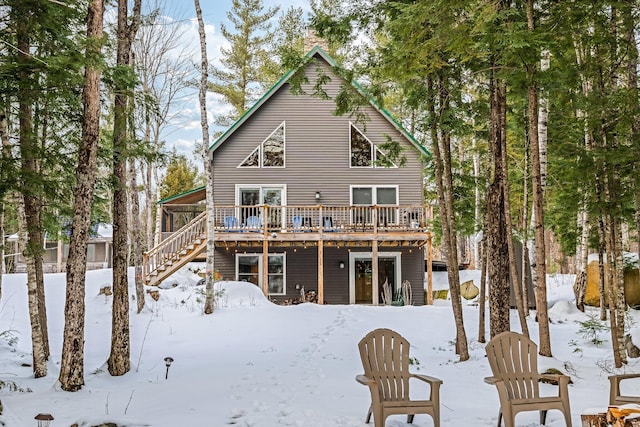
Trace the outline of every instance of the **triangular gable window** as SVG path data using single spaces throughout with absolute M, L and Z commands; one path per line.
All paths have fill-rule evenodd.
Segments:
M 394 162 L 390 160 L 386 154 L 381 151 L 378 147 L 375 147 L 375 153 L 376 159 L 375 166 L 378 167 L 393 168 L 397 168 L 397 166 Z
M 350 147 L 351 167 L 369 167 L 373 166 L 373 145 L 369 140 L 357 127 L 350 123 Z
M 273 131 L 259 146 L 255 148 L 253 152 L 243 160 L 239 167 L 285 167 L 285 124 L 284 122 Z
M 390 167 L 394 168 L 398 166 L 389 159 L 387 155 L 370 141 L 357 127 L 350 123 L 350 141 L 351 167 Z
M 243 167 L 259 167 L 260 149 L 260 147 L 258 147 L 238 166 Z

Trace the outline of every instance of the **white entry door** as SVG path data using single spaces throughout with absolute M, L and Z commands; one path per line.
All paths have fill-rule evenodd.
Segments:
M 351 252 L 349 258 L 349 270 L 350 304 L 370 304 L 377 305 L 382 303 L 381 295 L 385 281 L 389 286 L 393 296 L 400 290 L 401 267 L 401 254 L 398 252 L 380 252 L 378 255 L 378 289 L 376 293 L 373 286 L 373 278 L 372 257 L 371 253 L 361 252 Z

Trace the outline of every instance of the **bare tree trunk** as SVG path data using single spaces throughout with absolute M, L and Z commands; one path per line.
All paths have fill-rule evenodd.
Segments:
M 510 298 L 509 263 L 506 222 L 504 216 L 505 210 L 503 184 L 502 150 L 506 148 L 506 83 L 495 76 L 497 65 L 492 68 L 490 83 L 490 112 L 489 151 L 493 168 L 488 177 L 489 184 L 486 199 L 487 207 L 486 211 L 487 221 L 485 230 L 487 254 L 487 278 L 489 285 L 490 332 L 491 338 L 502 332 L 510 330 Z
M 4 197 L 1 197 L 0 200 L 0 301 L 2 301 L 2 288 L 3 276 L 6 272 L 5 253 L 5 227 L 4 223 L 5 219 L 5 208 Z
M 146 250 L 150 249 L 154 244 L 154 223 L 153 218 L 156 201 L 157 201 L 154 196 L 153 185 L 152 162 L 146 161 L 146 171 L 145 178 L 146 176 L 145 189 L 145 199 L 146 235 Z
M 428 77 L 429 97 L 429 106 L 430 114 L 432 118 L 431 133 L 433 144 L 436 182 L 443 236 L 443 246 L 447 262 L 447 269 L 454 319 L 456 326 L 456 351 L 462 361 L 468 360 L 469 356 L 466 334 L 464 329 L 463 316 L 461 302 L 459 273 L 458 268 L 457 237 L 455 222 L 455 215 L 453 209 L 453 192 L 451 163 L 450 134 L 445 130 L 439 129 L 436 118 L 446 114 L 449 108 L 448 99 L 448 93 L 444 76 L 440 76 L 437 83 L 437 90 L 432 78 Z M 436 92 L 439 110 L 436 114 Z
M 625 312 L 626 306 L 624 288 L 624 261 L 623 257 L 621 228 L 618 219 L 612 218 L 613 253 L 615 254 L 615 261 L 613 265 L 615 266 L 615 274 L 614 295 L 613 299 L 615 303 L 615 322 L 612 322 L 612 334 L 615 339 L 613 343 L 617 344 L 614 348 L 614 353 L 617 352 L 619 356 L 620 364 L 615 366 L 618 368 L 627 363 L 626 351 L 624 338 L 625 320 Z M 610 319 L 614 318 L 613 314 Z
M 145 305 L 145 300 L 143 274 L 143 252 L 142 233 L 140 220 L 139 197 L 138 193 L 137 174 L 135 166 L 135 159 L 129 159 L 129 176 L 130 208 L 132 221 L 130 230 L 133 259 L 135 275 L 135 283 L 137 307 L 137 312 L 140 313 L 143 309 Z
M 599 274 L 600 316 L 600 320 L 606 320 L 607 318 L 606 303 L 607 299 L 606 297 L 608 288 L 605 269 L 605 256 L 606 250 L 605 237 L 606 239 L 605 224 L 601 214 L 598 219 L 598 235 L 599 239 L 598 248 L 598 257 L 599 261 L 598 268 Z M 599 200 L 600 191 L 597 184 L 596 186 L 596 194 Z
M 637 18 L 633 11 L 637 12 L 637 7 L 631 2 L 628 3 L 621 3 L 625 31 L 626 43 L 625 49 L 628 49 L 627 72 L 628 90 L 632 99 L 637 99 L 639 94 L 638 87 L 638 70 L 639 55 L 636 35 Z M 636 156 L 634 165 L 635 177 L 635 189 L 634 193 L 635 209 L 635 219 L 636 237 L 638 241 L 637 253 L 640 261 L 640 156 Z M 640 106 L 636 103 L 632 106 L 631 139 L 631 144 L 637 148 L 640 144 Z
M 482 261 L 480 267 L 481 267 L 481 271 L 480 290 L 478 303 L 479 309 L 479 319 L 478 342 L 482 343 L 486 342 L 485 310 L 486 302 L 486 294 L 487 260 L 486 256 L 487 252 L 485 248 L 484 238 L 481 243 L 481 252 Z
M 91 209 L 95 187 L 97 163 L 97 151 L 100 139 L 99 129 L 100 115 L 100 91 L 101 69 L 95 65 L 86 67 L 83 94 L 83 108 L 82 137 L 79 149 L 72 226 L 66 270 L 66 295 L 64 335 L 59 380 L 64 391 L 76 391 L 81 389 L 84 384 L 84 344 L 86 257 L 86 252 L 91 222 Z M 85 57 L 90 60 L 101 55 L 102 45 L 104 4 L 102 0 L 92 0 L 88 7 L 87 24 L 87 38 L 92 42 L 87 44 Z
M 533 202 L 536 276 L 535 289 L 537 319 L 539 324 L 539 355 L 551 357 L 551 347 L 547 303 L 545 246 L 543 205 L 544 201 L 544 188 L 546 180 L 546 146 L 542 146 L 539 136 L 537 70 L 536 64 L 530 65 L 528 96 L 529 129 L 533 185 Z M 527 7 L 528 27 L 530 32 L 535 29 L 533 6 L 533 0 L 527 0 Z M 544 143 L 546 139 L 546 123 L 544 133 Z
M 46 335 L 46 312 L 44 308 L 44 286 L 42 266 L 42 246 L 43 238 L 41 217 L 42 205 L 37 196 L 43 195 L 35 178 L 39 174 L 38 153 L 38 146 L 33 129 L 33 90 L 31 86 L 30 55 L 31 50 L 29 29 L 26 21 L 18 20 L 16 34 L 18 51 L 19 79 L 18 97 L 19 107 L 19 130 L 21 165 L 21 201 L 24 218 L 23 224 L 25 228 L 27 238 L 23 253 L 27 267 L 27 281 L 29 308 L 31 325 L 33 358 L 33 370 L 36 378 L 46 376 L 47 372 L 46 361 L 49 355 L 48 341 Z
M 209 159 L 209 139 L 206 104 L 206 94 L 208 82 L 208 61 L 206 47 L 206 38 L 203 18 L 199 0 L 194 0 L 195 9 L 198 21 L 198 27 L 201 49 L 201 77 L 200 82 L 199 95 L 203 141 L 202 145 L 204 166 L 206 177 L 206 199 L 207 221 L 207 239 L 205 279 L 206 283 L 205 305 L 204 310 L 205 314 L 211 314 L 214 309 L 214 262 L 215 250 L 214 237 L 215 223 L 214 218 L 213 181 L 212 159 Z
M 529 127 L 525 124 L 525 144 L 523 176 L 523 207 L 521 227 L 523 236 L 522 241 L 521 267 L 522 269 L 521 282 L 523 309 L 526 317 L 529 315 L 529 302 L 528 287 L 529 269 L 527 268 L 529 256 L 528 250 L 529 232 L 529 184 L 530 174 L 529 170 L 530 160 L 530 146 Z
M 586 294 L 588 263 L 589 249 L 589 237 L 590 225 L 589 214 L 587 211 L 587 203 L 586 196 L 577 216 L 577 225 L 581 232 L 580 238 L 577 245 L 576 256 L 576 284 L 574 285 L 574 289 L 576 301 L 576 306 L 579 310 L 584 312 L 584 299 Z
M 113 171 L 115 183 L 113 202 L 113 297 L 111 347 L 108 363 L 108 369 L 111 375 L 116 376 L 123 375 L 130 370 L 129 300 L 128 296 L 127 259 L 127 196 L 126 192 L 127 178 L 126 157 L 127 141 L 127 111 L 129 92 L 128 82 L 122 81 L 116 81 L 114 105 L 113 160 Z M 140 16 L 141 0 L 135 0 L 131 24 L 127 24 L 128 16 L 128 9 L 127 0 L 118 0 L 117 27 L 117 57 L 116 61 L 119 66 L 125 67 L 130 65 L 131 45 L 139 24 Z
M 606 282 L 607 286 L 607 295 L 610 318 L 610 329 L 612 346 L 615 366 L 618 368 L 623 364 L 621 356 L 618 350 L 618 331 L 620 327 L 616 304 L 617 294 L 616 261 L 614 251 L 613 225 L 611 222 L 611 216 L 606 214 L 604 222 L 606 249 L 606 262 L 609 268 L 604 270 L 607 276 Z M 606 184 L 604 185 L 606 195 Z
M 506 138 L 505 143 L 501 153 L 501 160 L 503 173 L 502 176 L 503 181 L 501 186 L 503 192 L 505 225 L 507 232 L 506 237 L 509 261 L 509 274 L 511 285 L 515 295 L 516 306 L 521 326 L 522 334 L 529 338 L 529 333 L 524 306 L 520 278 L 517 272 L 515 252 L 513 240 L 513 224 L 511 215 L 510 196 L 508 173 L 507 151 Z M 524 265 L 522 271 L 524 272 Z
M 11 157 L 8 125 L 4 105 L 0 106 L 0 141 L 1 149 L 0 154 L 1 158 L 1 162 L 4 166 L 0 172 L 0 180 L 3 182 L 8 182 L 7 171 L 7 167 Z M 5 219 L 5 207 L 6 193 L 0 193 L 0 302 L 2 299 L 2 284 L 3 276 L 6 272 L 6 265 L 5 256 L 6 252 L 5 247 L 5 227 L 4 223 Z

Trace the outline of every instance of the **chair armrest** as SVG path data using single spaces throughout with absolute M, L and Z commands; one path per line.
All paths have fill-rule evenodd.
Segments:
M 442 384 L 443 382 L 442 380 L 431 376 L 419 374 L 410 374 L 410 378 L 415 378 L 428 383 L 431 384 Z
M 356 381 L 363 385 L 368 386 L 375 384 L 375 381 L 372 379 L 362 374 L 355 376 Z
M 610 395 L 609 404 L 614 405 L 616 400 L 621 394 L 620 385 L 623 380 L 628 379 L 639 378 L 640 374 L 635 373 L 633 374 L 622 374 L 609 376 L 608 378 L 610 382 L 610 389 L 609 393 Z
M 619 381 L 626 379 L 633 378 L 640 378 L 640 373 L 635 373 L 631 374 L 625 374 L 613 375 L 608 377 L 610 380 Z
M 502 381 L 502 380 L 493 376 L 489 376 L 491 377 L 486 377 L 484 378 L 484 382 L 491 385 L 495 385 L 498 382 Z

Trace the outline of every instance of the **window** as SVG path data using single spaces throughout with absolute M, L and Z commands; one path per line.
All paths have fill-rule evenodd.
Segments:
M 285 167 L 285 122 L 283 122 L 257 147 L 242 161 L 238 167 L 264 168 L 273 167 Z
M 241 206 L 236 214 L 241 224 L 245 224 L 248 217 L 253 216 L 259 217 L 261 225 L 265 220 L 263 217 L 265 210 L 262 206 L 269 206 L 268 211 L 267 223 L 269 227 L 278 228 L 282 226 L 283 215 L 282 214 L 282 206 L 286 206 L 286 185 L 236 185 L 236 204 Z
M 352 221 L 356 224 L 365 223 L 371 223 L 371 211 L 370 206 L 378 205 L 378 224 L 383 225 L 391 223 L 395 223 L 396 213 L 396 207 L 398 204 L 398 186 L 351 186 L 351 206 L 362 206 L 362 209 L 354 209 Z
M 373 145 L 354 125 L 350 123 L 350 144 L 351 166 L 354 167 L 371 167 L 373 164 Z
M 388 156 L 377 147 L 352 123 L 350 123 L 350 161 L 351 167 L 397 167 L 388 157 Z M 377 164 L 385 165 L 387 166 L 380 166 Z
M 351 186 L 352 200 L 352 205 L 398 205 L 398 200 L 397 196 L 398 190 L 397 186 Z
M 236 262 L 237 280 L 244 281 L 252 283 L 261 288 L 262 284 L 261 277 L 263 254 L 255 254 L 247 255 L 238 253 Z M 286 294 L 285 276 L 285 254 L 270 254 L 268 257 L 268 295 L 282 295 Z
M 259 263 L 260 257 L 255 255 L 248 256 L 244 255 L 238 255 L 237 264 L 237 281 L 243 281 L 250 282 L 254 284 L 259 286 Z
M 242 167 L 260 167 L 259 163 L 260 153 L 260 147 L 258 147 L 239 165 Z

